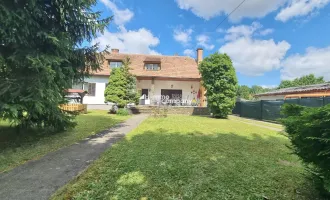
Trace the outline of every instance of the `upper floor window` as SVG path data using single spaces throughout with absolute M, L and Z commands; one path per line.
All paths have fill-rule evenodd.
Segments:
M 114 68 L 118 68 L 122 66 L 122 62 L 120 61 L 109 61 L 109 65 L 111 69 Z
M 149 71 L 159 71 L 160 69 L 160 64 L 158 63 L 149 63 L 145 64 L 145 69 Z

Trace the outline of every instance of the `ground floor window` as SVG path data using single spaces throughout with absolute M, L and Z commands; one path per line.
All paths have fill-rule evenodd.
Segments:
M 84 88 L 83 88 L 86 92 L 87 90 L 88 96 L 95 96 L 96 92 L 96 83 L 84 83 Z

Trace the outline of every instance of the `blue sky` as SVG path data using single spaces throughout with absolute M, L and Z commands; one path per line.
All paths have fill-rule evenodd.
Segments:
M 239 83 L 247 85 L 260 85 L 268 87 L 278 85 L 282 79 L 291 79 L 312 73 L 318 76 L 323 76 L 330 82 L 330 0 L 247 0 L 225 21 L 218 27 L 219 23 L 243 0 L 142 0 L 99 0 L 94 9 L 103 12 L 103 17 L 114 16 L 114 20 L 104 33 L 99 35 L 92 43 L 100 42 L 101 47 L 108 45 L 112 48 L 119 48 L 121 52 L 134 53 L 172 55 L 176 54 L 190 56 L 194 58 L 197 47 L 203 47 L 205 57 L 215 52 L 227 53 L 232 59 L 237 72 Z

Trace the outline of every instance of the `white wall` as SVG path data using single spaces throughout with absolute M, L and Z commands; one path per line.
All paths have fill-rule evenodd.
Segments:
M 197 93 L 198 91 L 200 87 L 200 82 L 196 81 L 172 81 L 154 80 L 154 95 L 150 90 L 149 92 L 149 96 L 152 97 L 152 95 L 160 97 L 161 95 L 161 89 L 165 89 L 182 90 L 182 96 L 183 100 L 191 100 L 195 97 L 196 98 L 198 93 L 194 94 L 195 95 L 191 94 L 191 93 L 194 89 Z M 86 78 L 85 81 L 87 83 L 96 83 L 96 87 L 95 96 L 90 96 L 86 95 L 84 98 L 83 103 L 86 104 L 105 104 L 104 101 L 105 101 L 104 96 L 105 86 L 108 81 L 109 77 L 107 76 L 91 76 L 90 78 Z M 137 81 L 137 87 L 139 90 L 142 89 L 149 89 L 151 90 L 152 88 L 151 80 L 139 80 L 141 81 Z M 73 88 L 78 89 L 82 89 L 81 83 L 73 86 Z M 193 86 L 193 89 L 191 89 L 191 86 Z
M 152 81 L 150 80 L 141 80 L 137 81 L 137 87 L 139 90 L 142 89 L 151 89 L 151 91 L 149 91 L 149 95 L 151 99 L 155 96 L 160 97 L 161 95 L 161 89 L 163 89 L 182 90 L 182 99 L 185 100 L 192 100 L 194 97 L 197 98 L 197 94 L 200 88 L 200 82 L 198 81 L 170 81 L 158 80 L 154 80 L 154 94 L 152 94 Z M 194 90 L 195 90 L 196 94 L 194 94 L 190 93 Z M 192 86 L 193 88 L 190 87 Z
M 91 76 L 90 78 L 86 78 L 85 81 L 87 83 L 96 83 L 95 90 L 95 96 L 90 96 L 86 95 L 83 100 L 83 103 L 86 104 L 106 104 L 104 103 L 105 99 L 104 96 L 105 86 L 107 82 L 108 84 L 109 77 L 107 76 Z M 74 89 L 83 89 L 82 86 L 82 84 L 78 84 L 73 86 Z M 86 90 L 89 88 L 83 88 Z
M 280 100 L 278 99 L 284 100 L 285 95 L 273 95 L 269 96 L 261 96 L 256 99 L 260 100 Z

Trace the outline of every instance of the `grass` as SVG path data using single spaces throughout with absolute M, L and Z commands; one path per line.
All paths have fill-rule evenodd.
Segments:
M 39 158 L 48 153 L 59 149 L 65 146 L 68 146 L 91 135 L 93 135 L 114 125 L 128 118 L 127 116 L 119 116 L 107 114 L 107 111 L 90 111 L 89 113 L 77 116 L 76 120 L 78 124 L 74 129 L 67 131 L 54 134 L 30 130 L 29 132 L 17 134 L 14 128 L 4 121 L 0 121 L 0 172 L 9 170 L 29 160 Z
M 250 123 L 253 123 L 259 125 L 271 127 L 273 128 L 284 129 L 284 127 L 280 124 L 279 124 L 268 122 L 258 120 L 250 119 L 239 117 L 232 115 L 228 117 L 233 120 L 238 120 Z
M 133 131 L 127 135 L 125 139 L 121 141 L 108 150 L 83 173 L 53 195 L 51 199 L 200 199 L 312 199 L 318 199 L 318 195 L 310 180 L 306 179 L 304 175 L 305 171 L 297 157 L 293 155 L 287 146 L 289 142 L 287 138 L 276 132 L 263 128 L 232 120 L 221 120 L 204 117 L 182 116 L 171 116 L 166 118 L 149 118 Z

